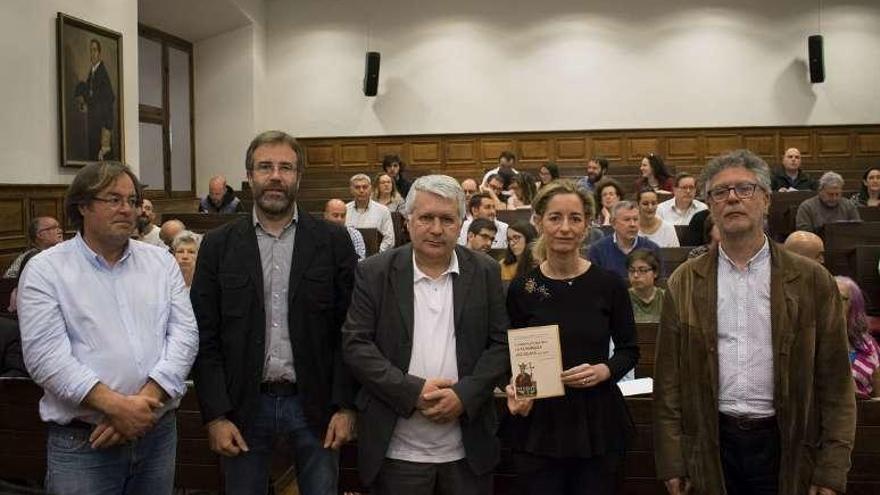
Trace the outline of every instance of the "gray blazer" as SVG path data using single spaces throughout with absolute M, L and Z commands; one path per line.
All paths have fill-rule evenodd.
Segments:
M 405 245 L 367 259 L 359 264 L 351 303 L 343 330 L 343 355 L 354 376 L 362 384 L 355 401 L 360 414 L 358 422 L 358 449 L 359 471 L 362 481 L 369 486 L 373 482 L 382 464 L 398 417 L 408 417 L 413 414 L 425 379 L 407 374 L 413 345 L 413 253 L 411 245 Z M 493 398 L 493 388 L 502 383 L 509 371 L 506 330 L 509 324 L 501 285 L 499 264 L 486 255 L 455 246 L 460 272 L 453 281 L 456 352 L 459 380 L 453 389 L 464 404 L 464 412 L 459 419 L 467 461 L 475 473 L 483 474 L 492 470 L 499 460 L 499 448 L 496 432 L 498 423 Z

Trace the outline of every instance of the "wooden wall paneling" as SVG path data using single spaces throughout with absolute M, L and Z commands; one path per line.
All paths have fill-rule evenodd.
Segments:
M 398 155 L 405 163 L 409 164 L 412 158 L 409 152 L 409 143 L 401 140 L 394 140 L 396 141 L 381 142 L 377 142 L 375 148 L 374 162 L 378 165 L 377 171 L 381 169 L 381 165 L 383 160 L 386 155 Z
M 367 142 L 351 142 L 340 144 L 340 167 L 355 167 L 360 168 L 364 171 L 369 170 L 369 152 L 370 144 Z
M 445 141 L 445 151 L 446 163 L 450 165 L 475 165 L 480 162 L 477 150 L 477 140 L 472 138 L 467 139 L 450 139 Z
M 671 135 L 666 138 L 666 158 L 671 161 L 684 161 L 693 163 L 702 161 L 702 149 L 699 137 L 695 135 Z
M 26 231 L 26 198 L 5 198 L 0 200 L 0 239 L 4 239 L 10 237 L 19 237 L 22 233 Z
M 32 197 L 30 200 L 30 218 L 34 218 L 44 216 L 50 216 L 59 219 L 63 217 L 62 211 L 63 209 L 63 198 L 43 197 Z
M 643 136 L 629 136 L 626 138 L 627 144 L 627 153 L 626 157 L 630 163 L 637 164 L 641 162 L 642 158 L 653 152 L 664 157 L 665 153 L 661 146 L 661 140 L 659 137 Z
M 801 152 L 802 161 L 811 161 L 815 156 L 813 142 L 811 133 L 808 129 L 806 132 L 786 131 L 780 131 L 780 147 L 778 151 L 779 162 L 781 163 L 781 159 L 787 149 L 796 148 Z
M 590 156 L 597 156 L 604 157 L 611 162 L 622 162 L 625 160 L 623 139 L 622 135 L 610 135 L 606 134 L 592 137 L 589 141 L 592 146 L 592 152 Z
M 426 166 L 435 168 L 440 172 L 442 161 L 442 148 L 440 140 L 413 141 L 411 145 L 411 158 L 409 163 L 416 166 Z
M 335 167 L 337 160 L 334 145 L 329 143 L 322 143 L 320 144 L 307 144 L 305 147 L 305 151 L 308 161 L 308 167 L 329 168 Z
M 555 148 L 554 152 L 555 156 L 556 163 L 573 162 L 581 162 L 586 163 L 590 157 L 587 153 L 586 139 L 582 136 L 567 136 L 565 137 L 558 137 L 554 142 Z
M 705 137 L 705 156 L 712 157 L 720 155 L 726 152 L 741 148 L 742 146 L 742 140 L 740 134 L 707 134 Z
M 850 157 L 852 148 L 850 133 L 845 131 L 817 131 L 816 136 L 816 152 L 818 159 Z
M 775 134 L 771 133 L 755 133 L 757 134 L 744 133 L 743 138 L 743 148 L 751 150 L 770 164 L 771 166 L 779 160 L 779 156 L 777 153 L 777 138 Z
M 500 138 L 488 137 L 480 139 L 480 161 L 485 168 L 489 169 L 497 166 L 498 159 L 501 153 L 506 150 L 516 152 L 516 144 L 514 140 L 510 138 Z
M 872 156 L 880 155 L 880 129 L 872 129 L 863 131 L 857 130 L 855 132 L 855 136 L 854 155 L 861 157 L 864 156 Z
M 539 166 L 538 164 L 553 160 L 554 156 L 552 152 L 554 151 L 554 146 L 551 138 L 545 138 L 534 138 L 522 139 L 518 141 L 518 161 L 525 164 L 532 161 L 533 168 Z

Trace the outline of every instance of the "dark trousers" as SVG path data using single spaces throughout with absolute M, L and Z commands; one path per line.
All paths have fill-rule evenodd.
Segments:
M 522 495 L 609 495 L 618 493 L 621 480 L 623 454 L 614 453 L 588 458 L 555 458 L 520 452 L 515 452 L 514 463 L 517 474 L 517 484 Z
M 780 438 L 775 419 L 765 420 L 763 425 L 739 425 L 722 415 L 719 422 L 720 450 L 725 483 L 728 495 L 773 495 L 778 493 L 778 481 L 780 461 Z
M 371 488 L 372 495 L 490 495 L 492 491 L 492 484 L 491 473 L 478 475 L 473 472 L 465 459 L 446 463 L 419 463 L 386 458 Z

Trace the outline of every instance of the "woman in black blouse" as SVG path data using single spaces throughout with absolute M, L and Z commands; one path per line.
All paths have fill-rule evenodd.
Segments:
M 512 385 L 507 387 L 514 460 L 521 487 L 530 495 L 615 493 L 620 477 L 623 458 L 632 429 L 632 421 L 616 382 L 635 366 L 639 356 L 635 335 L 635 326 L 627 289 L 620 278 L 580 257 L 579 248 L 588 231 L 594 208 L 593 200 L 567 181 L 556 181 L 543 188 L 533 203 L 540 236 L 534 248 L 538 257 L 545 260 L 536 268 L 514 280 L 509 289 L 507 303 L 512 328 L 553 324 L 559 325 L 564 370 L 561 376 L 566 392 L 564 396 L 532 401 L 515 399 Z M 612 338 L 615 345 L 614 354 L 609 360 L 609 342 Z

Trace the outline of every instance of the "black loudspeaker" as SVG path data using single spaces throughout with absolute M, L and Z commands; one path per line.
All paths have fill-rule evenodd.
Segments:
M 823 35 L 812 35 L 808 37 L 808 50 L 810 79 L 811 83 L 822 83 L 825 79 L 825 72 L 823 50 Z
M 376 96 L 378 87 L 378 82 L 380 63 L 380 52 L 367 52 L 365 60 L 365 69 L 363 85 L 363 91 L 365 96 Z

